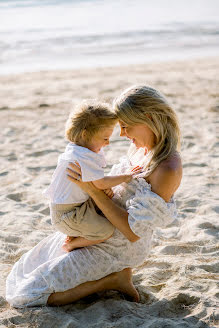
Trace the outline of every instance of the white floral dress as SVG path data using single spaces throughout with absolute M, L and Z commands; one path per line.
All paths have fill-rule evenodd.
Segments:
M 129 184 L 124 183 L 114 188 L 114 201 L 128 210 L 129 216 L 129 224 L 133 232 L 141 238 L 135 243 L 129 242 L 120 231 L 116 229 L 113 236 L 103 243 L 97 245 L 86 247 L 67 253 L 63 251 L 61 247 L 66 237 L 63 233 L 57 232 L 44 239 L 32 249 L 22 256 L 18 262 L 14 265 L 6 281 L 6 299 L 13 306 L 19 308 L 30 306 L 46 305 L 49 295 L 54 292 L 61 292 L 75 287 L 85 282 L 97 280 L 113 272 L 117 272 L 128 267 L 135 267 L 141 265 L 145 260 L 150 250 L 153 231 L 155 227 L 164 227 L 170 224 L 175 217 L 175 205 L 173 201 L 167 203 L 160 197 L 151 191 L 150 185 L 146 182 L 144 178 L 140 177 L 132 180 Z M 121 160 L 120 164 L 115 165 L 110 174 L 120 174 L 130 169 L 130 159 L 127 157 Z

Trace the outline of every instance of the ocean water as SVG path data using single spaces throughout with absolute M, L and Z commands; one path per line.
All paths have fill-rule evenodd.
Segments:
M 118 65 L 180 59 L 192 57 L 215 56 L 219 54 L 219 0 L 213 0 L 94 0 L 0 0 L 0 74 L 16 73 L 28 71 L 46 70 Z

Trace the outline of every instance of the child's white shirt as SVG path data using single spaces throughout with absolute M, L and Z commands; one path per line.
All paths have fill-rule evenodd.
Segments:
M 93 181 L 101 179 L 104 177 L 104 168 L 106 164 L 104 156 L 103 151 L 96 153 L 84 147 L 79 146 L 73 143 L 69 143 L 66 148 L 64 153 L 59 156 L 57 166 L 53 174 L 51 183 L 47 189 L 42 193 L 49 199 L 51 203 L 58 204 L 64 204 L 81 203 L 86 201 L 90 196 L 74 183 L 70 181 L 67 177 L 67 168 L 70 162 L 78 162 L 81 168 L 82 177 L 82 181 Z

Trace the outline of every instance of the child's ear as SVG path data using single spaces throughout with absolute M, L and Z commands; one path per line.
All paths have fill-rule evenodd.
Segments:
M 85 141 L 87 137 L 87 132 L 85 128 L 84 130 L 83 130 L 81 135 L 83 140 Z

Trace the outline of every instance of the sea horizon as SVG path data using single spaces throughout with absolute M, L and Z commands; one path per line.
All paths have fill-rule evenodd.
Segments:
M 186 0 L 181 3 L 170 0 L 154 0 L 152 4 L 150 1 L 136 0 L 134 4 L 131 0 L 108 1 L 86 0 L 53 0 L 49 1 L 33 0 L 2 0 L 0 4 L 0 74 L 7 74 L 48 70 L 72 69 L 97 67 L 118 66 L 175 60 L 216 56 L 219 54 L 219 45 L 218 40 L 219 28 L 218 15 L 219 3 L 214 0 Z

